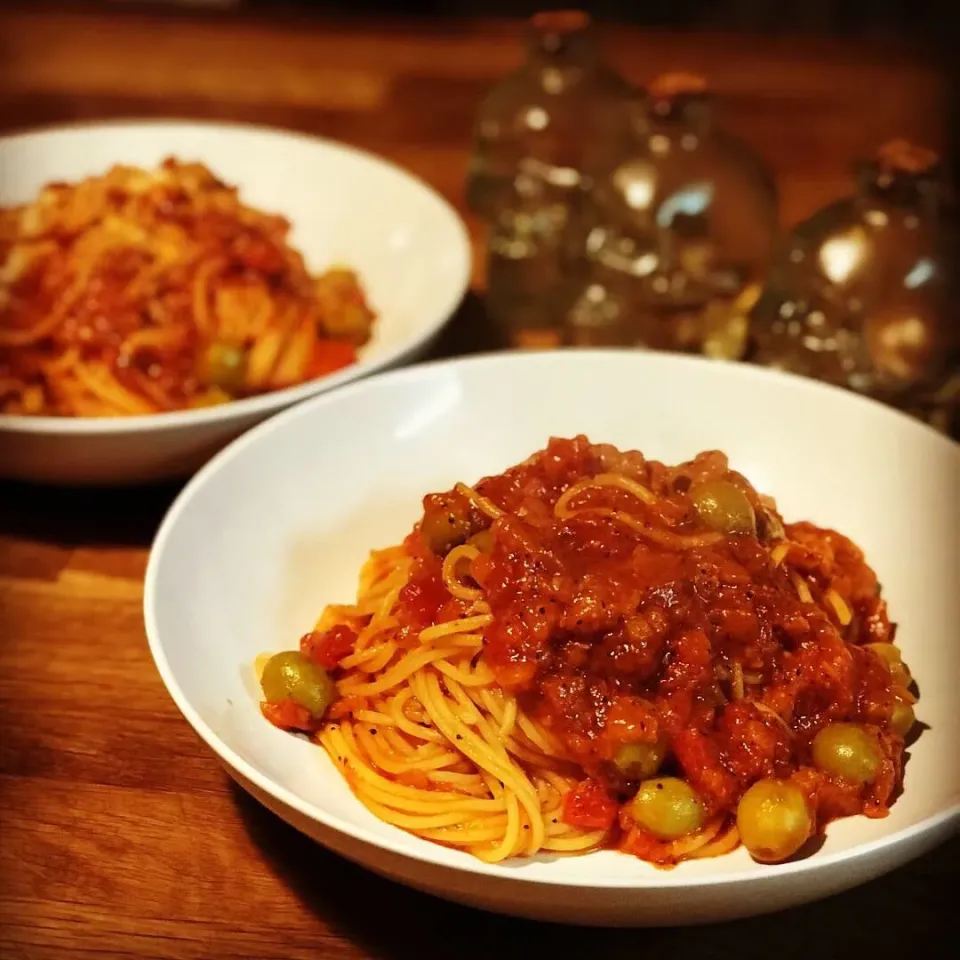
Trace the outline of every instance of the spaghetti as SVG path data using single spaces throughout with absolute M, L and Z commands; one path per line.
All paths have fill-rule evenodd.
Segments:
M 849 539 L 806 523 L 784 526 L 774 507 L 714 451 L 674 468 L 580 438 L 551 441 L 547 449 L 501 475 L 425 497 L 423 518 L 401 545 L 373 552 L 362 570 L 356 603 L 328 607 L 296 652 L 278 654 L 260 663 L 265 715 L 279 727 L 315 735 L 366 808 L 388 823 L 492 862 L 540 853 L 583 853 L 611 845 L 660 865 L 730 852 L 741 843 L 759 860 L 781 860 L 796 853 L 823 824 L 840 815 L 884 816 L 900 779 L 904 737 L 913 722 L 911 683 L 873 573 Z
M 155 172 L 120 166 L 75 184 L 49 184 L 30 205 L 0 210 L 0 413 L 30 415 L 121 416 L 211 405 L 304 382 L 355 362 L 357 347 L 368 341 L 374 318 L 354 272 L 337 268 L 312 277 L 299 253 L 288 244 L 289 222 L 242 204 L 235 189 L 224 184 L 202 165 L 168 159 Z

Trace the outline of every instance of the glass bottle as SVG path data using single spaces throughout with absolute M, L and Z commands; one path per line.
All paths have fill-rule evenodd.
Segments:
M 884 145 L 870 162 L 859 165 L 857 193 L 824 208 L 792 231 L 751 316 L 753 360 L 859 391 L 945 425 L 960 396 L 957 325 L 946 315 L 943 237 L 938 213 L 944 189 L 937 154 L 899 139 Z
M 771 257 L 777 230 L 777 197 L 773 179 L 749 146 L 716 126 L 711 98 L 704 78 L 676 72 L 659 77 L 649 85 L 647 104 L 634 112 L 626 148 L 595 182 L 584 204 L 577 243 L 582 251 L 567 297 L 567 341 L 575 345 L 617 344 L 731 357 L 740 356 L 746 343 L 746 314 L 755 301 Z
M 603 62 L 590 18 L 579 10 L 543 12 L 530 19 L 526 32 L 526 58 L 519 70 L 500 81 L 483 101 L 476 120 L 474 145 L 467 185 L 468 205 L 487 223 L 487 303 L 489 312 L 512 346 L 550 346 L 560 343 L 563 323 L 557 304 L 557 292 L 565 270 L 567 227 L 571 209 L 600 157 L 616 147 L 624 125 L 623 105 L 634 95 L 631 87 Z

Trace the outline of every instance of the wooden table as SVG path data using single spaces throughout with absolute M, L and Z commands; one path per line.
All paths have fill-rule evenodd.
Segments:
M 857 891 L 777 916 L 712 927 L 631 932 L 567 930 L 474 913 L 397 887 L 312 846 L 234 787 L 174 708 L 149 661 L 141 617 L 141 584 L 150 539 L 177 485 L 118 492 L 53 490 L 0 484 L 0 956 L 14 960 L 133 957 L 178 958 L 475 958 L 573 955 L 626 960 L 641 955 L 723 958 L 808 956 L 814 942 L 819 955 L 903 956 L 914 942 L 924 958 L 946 955 L 960 846 L 957 842 Z M 331 135 L 381 153 L 417 172 L 460 207 L 471 116 L 487 84 L 517 62 L 516 25 L 493 23 L 353 25 L 219 20 L 198 15 L 158 16 L 66 12 L 35 3 L 0 14 L 0 126 L 7 129 L 63 120 L 162 114 L 269 122 Z M 611 57 L 635 81 L 674 66 L 706 71 L 721 96 L 726 122 L 754 142 L 779 173 L 786 221 L 791 222 L 847 189 L 849 164 L 889 135 L 901 134 L 941 144 L 943 81 L 931 59 L 915 52 L 820 42 L 624 32 L 610 36 Z M 452 325 L 440 352 L 463 352 L 489 343 L 481 311 L 471 298 Z

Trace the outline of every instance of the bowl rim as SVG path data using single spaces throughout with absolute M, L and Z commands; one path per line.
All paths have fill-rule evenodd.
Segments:
M 793 374 L 736 362 L 681 355 L 611 349 L 580 349 L 536 352 L 495 352 L 431 361 L 357 381 L 337 391 L 321 394 L 253 427 L 214 456 L 179 492 L 160 524 L 150 550 L 144 582 L 143 612 L 148 646 L 164 686 L 185 719 L 221 761 L 267 795 L 311 821 L 368 846 L 434 867 L 527 884 L 572 888 L 587 887 L 621 891 L 656 888 L 695 889 L 801 875 L 874 855 L 960 822 L 960 798 L 914 824 L 847 849 L 779 864 L 763 865 L 763 874 L 731 869 L 707 876 L 686 876 L 673 872 L 669 883 L 657 882 L 667 875 L 651 866 L 651 876 L 641 879 L 604 876 L 530 876 L 499 864 L 489 864 L 472 857 L 454 865 L 442 859 L 439 852 L 447 849 L 405 832 L 396 840 L 350 822 L 302 798 L 267 775 L 228 746 L 199 715 L 180 686 L 165 653 L 157 618 L 157 583 L 165 547 L 179 519 L 201 488 L 218 472 L 269 433 L 298 418 L 311 416 L 316 409 L 347 400 L 352 393 L 371 390 L 389 391 L 396 385 L 433 375 L 435 371 L 535 364 L 629 364 L 633 362 L 673 365 L 695 372 L 709 364 L 726 368 L 729 374 L 769 382 L 777 381 L 806 393 L 833 393 L 840 400 L 871 409 L 941 444 L 945 455 L 960 458 L 960 444 L 906 414 L 848 390 Z
M 400 165 L 374 153 L 324 136 L 269 125 L 234 121 L 200 120 L 171 116 L 155 118 L 120 118 L 104 120 L 84 120 L 31 127 L 0 135 L 0 158 L 7 147 L 22 141 L 73 132 L 93 134 L 104 128 L 132 130 L 170 127 L 193 128 L 260 137 L 283 143 L 315 146 L 368 163 L 384 172 L 396 175 L 432 199 L 447 216 L 457 236 L 458 259 L 455 293 L 437 306 L 434 319 L 415 334 L 385 352 L 374 361 L 360 359 L 346 367 L 306 382 L 214 406 L 117 417 L 99 417 L 37 416 L 0 413 L 0 432 L 34 435 L 114 435 L 132 432 L 172 430 L 187 427 L 222 424 L 237 419 L 260 417 L 343 384 L 357 380 L 401 362 L 430 342 L 452 317 L 469 289 L 472 270 L 472 247 L 467 226 L 453 205 L 425 180 Z

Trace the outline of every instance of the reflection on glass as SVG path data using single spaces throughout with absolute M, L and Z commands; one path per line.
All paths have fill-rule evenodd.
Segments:
M 635 95 L 632 89 L 603 62 L 589 17 L 580 11 L 556 11 L 535 15 L 527 25 L 527 57 L 521 68 L 498 83 L 485 98 L 478 115 L 467 190 L 469 206 L 487 222 L 487 309 L 509 342 L 516 346 L 558 345 L 561 336 L 562 316 L 557 300 L 566 270 L 571 212 L 584 184 L 599 167 L 604 154 L 616 151 L 626 125 L 626 106 Z
M 769 265 L 777 220 L 776 196 L 771 177 L 748 147 L 715 126 L 705 80 L 689 74 L 670 74 L 657 78 L 650 86 L 644 111 L 636 111 L 623 152 L 587 191 L 577 219 L 584 239 L 571 268 L 566 299 L 567 341 L 573 345 L 611 344 L 706 353 L 711 356 L 738 357 L 743 351 L 747 326 L 744 314 L 755 298 L 757 286 Z
M 904 279 L 904 286 L 912 290 L 920 287 L 931 280 L 933 276 L 935 268 L 934 263 L 930 258 L 922 257 L 916 263 Z
M 837 284 L 845 283 L 864 263 L 867 245 L 867 241 L 864 231 L 859 228 L 854 228 L 839 235 L 825 240 L 819 250 L 819 260 L 822 270 L 831 281 Z
M 690 217 L 696 217 L 707 213 L 714 196 L 714 189 L 712 183 L 700 183 L 685 185 L 667 198 L 661 203 L 657 211 L 656 220 L 657 225 L 666 229 L 670 228 L 678 215 L 684 215 Z
M 760 362 L 846 386 L 900 406 L 944 427 L 954 414 L 960 393 L 957 357 L 957 331 L 944 307 L 941 263 L 940 182 L 937 155 L 899 140 L 885 145 L 871 162 L 861 167 L 858 193 L 828 207 L 801 225 L 790 236 L 750 317 L 754 358 Z

